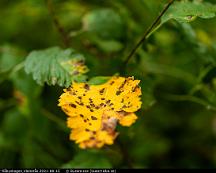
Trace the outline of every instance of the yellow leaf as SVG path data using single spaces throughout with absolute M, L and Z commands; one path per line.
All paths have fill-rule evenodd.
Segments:
M 141 94 L 141 89 L 138 85 L 140 81 L 136 80 L 132 77 L 125 78 L 123 77 L 117 77 L 115 76 L 105 83 L 100 85 L 89 85 L 86 83 L 73 83 L 71 87 L 64 90 L 64 93 L 60 97 L 58 106 L 59 105 L 65 113 L 69 116 L 67 120 L 67 126 L 72 129 L 70 137 L 71 140 L 75 140 L 79 145 L 80 148 L 99 148 L 106 144 L 109 145 L 113 144 L 114 141 L 118 134 L 115 130 L 117 123 L 119 123 L 124 126 L 130 126 L 136 121 L 137 117 L 133 112 L 137 111 L 141 106 L 140 96 Z

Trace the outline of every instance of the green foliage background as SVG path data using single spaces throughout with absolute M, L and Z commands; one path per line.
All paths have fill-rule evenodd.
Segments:
M 111 76 L 121 71 L 122 63 L 148 27 L 166 4 L 167 0 L 57 0 L 53 0 L 53 7 L 56 17 L 70 39 L 70 44 L 65 51 L 61 35 L 55 26 L 46 1 L 42 0 L 0 0 L 0 143 L 0 167 L 21 168 L 41 167 L 76 168 L 184 168 L 212 168 L 216 166 L 216 36 L 216 21 L 215 17 L 216 7 L 213 0 L 176 1 L 162 18 L 161 22 L 148 39 L 129 62 L 122 76 L 133 76 L 141 81 L 143 106 L 141 110 L 137 113 L 139 117 L 136 123 L 129 128 L 117 127 L 120 134 L 114 145 L 105 147 L 101 149 L 80 150 L 74 142 L 69 140 L 69 130 L 65 124 L 66 116 L 57 106 L 59 97 L 64 87 L 73 79 L 84 81 L 96 76 Z M 85 58 L 86 64 L 89 69 L 87 76 L 72 76 L 68 71 L 64 71 L 60 62 L 72 58 Z M 99 82 L 105 78 L 97 78 L 91 81 Z M 29 53 L 36 50 L 41 50 L 39 54 Z M 56 48 L 46 49 L 57 46 L 62 48 Z

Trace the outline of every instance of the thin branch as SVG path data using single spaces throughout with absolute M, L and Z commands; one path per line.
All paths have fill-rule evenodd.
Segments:
M 70 40 L 67 33 L 66 32 L 64 28 L 60 23 L 57 17 L 56 17 L 53 5 L 52 0 L 47 0 L 47 7 L 51 17 L 52 17 L 53 22 L 60 36 L 65 47 L 69 47 L 70 43 Z
M 129 155 L 128 150 L 119 138 L 117 140 L 117 144 L 121 153 L 123 157 L 123 161 L 125 165 L 126 164 L 130 170 L 131 169 L 133 168 L 132 161 L 132 160 Z
M 131 58 L 132 58 L 136 51 L 148 37 L 151 32 L 157 25 L 161 18 L 169 8 L 171 5 L 175 0 L 169 0 L 169 1 L 166 5 L 162 11 L 153 22 L 150 27 L 146 30 L 143 36 L 139 42 L 137 44 L 132 50 L 131 52 L 126 59 L 123 64 L 124 64 L 124 68 L 125 67 Z
M 208 102 L 200 98 L 194 96 L 188 95 L 179 95 L 171 94 L 167 94 L 162 96 L 164 97 L 164 98 L 169 100 L 176 101 L 188 101 L 193 102 L 199 104 L 203 106 L 207 109 L 212 111 L 216 111 L 216 107 Z
M 61 129 L 67 132 L 68 132 L 68 130 L 66 126 L 64 121 L 57 116 L 47 110 L 43 108 L 41 110 L 42 114 L 50 120 L 54 122 L 59 125 L 60 128 L 63 128 Z
M 24 68 L 25 62 L 26 61 L 22 61 L 22 62 L 18 64 L 11 70 L 11 74 L 14 74 L 23 68 Z

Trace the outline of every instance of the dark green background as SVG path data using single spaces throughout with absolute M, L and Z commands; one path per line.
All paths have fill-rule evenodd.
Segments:
M 182 23 L 172 20 L 166 23 L 150 37 L 129 63 L 123 75 L 128 76 L 133 76 L 141 81 L 143 108 L 137 113 L 139 117 L 136 123 L 130 127 L 116 127 L 120 133 L 114 145 L 105 147 L 101 149 L 81 150 L 73 141 L 69 141 L 69 130 L 66 126 L 66 115 L 57 107 L 58 99 L 62 92 L 62 88 L 58 86 L 38 85 L 33 80 L 31 75 L 27 75 L 19 65 L 30 51 L 56 46 L 64 47 L 61 37 L 54 24 L 48 10 L 46 1 L 40 0 L 0 0 L 0 7 L 0 152 L 0 167 L 17 168 L 45 167 L 99 168 L 214 168 L 216 164 L 216 36 L 216 18 L 206 20 L 198 18 L 190 23 Z M 52 0 L 56 16 L 70 37 L 70 47 L 85 55 L 89 78 L 96 76 L 111 76 L 119 72 L 122 62 L 164 6 L 167 1 L 162 0 Z M 216 3 L 212 0 L 207 2 Z

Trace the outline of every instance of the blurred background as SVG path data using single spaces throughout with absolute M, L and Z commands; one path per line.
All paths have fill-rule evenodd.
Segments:
M 114 145 L 105 147 L 99 150 L 95 149 L 81 150 L 74 142 L 69 140 L 70 131 L 66 126 L 66 116 L 57 105 L 58 99 L 62 92 L 63 88 L 58 86 L 39 85 L 33 80 L 31 75 L 27 75 L 23 69 L 23 62 L 30 51 L 56 46 L 73 48 L 84 55 L 89 70 L 87 74 L 90 78 L 96 76 L 111 76 L 119 72 L 122 62 L 167 2 L 166 0 L 78 0 L 0 0 L 0 7 L 0 153 L 0 168 L 29 168 L 33 167 L 54 168 L 174 168 L 212 168 L 216 166 L 216 36 L 216 18 L 206 20 L 199 18 L 190 22 L 179 22 L 175 20 L 171 20 L 162 25 L 137 52 L 135 56 L 130 60 L 123 75 L 128 76 L 133 76 L 141 81 L 143 108 L 137 112 L 138 118 L 137 122 L 130 127 L 116 127 L 120 134 Z M 206 0 L 206 2 L 216 3 L 214 0 Z M 66 42 L 62 36 L 66 34 Z

